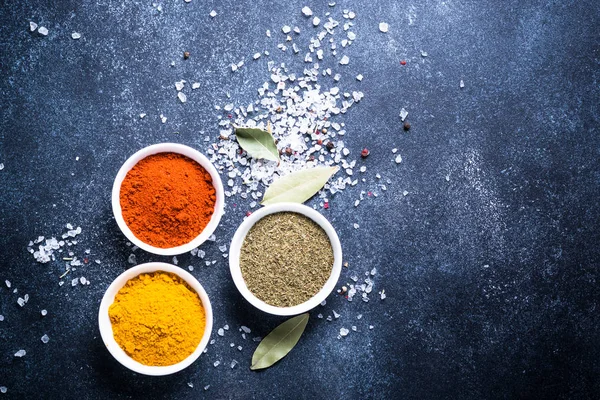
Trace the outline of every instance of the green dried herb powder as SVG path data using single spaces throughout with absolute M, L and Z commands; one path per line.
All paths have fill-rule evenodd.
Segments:
M 303 215 L 291 212 L 279 212 L 262 217 L 249 231 L 242 245 L 240 256 L 240 265 L 243 278 L 249 290 L 258 298 L 271 305 L 279 307 L 291 307 L 307 301 L 323 287 L 330 276 L 334 260 L 332 247 L 326 232 L 317 224 Z

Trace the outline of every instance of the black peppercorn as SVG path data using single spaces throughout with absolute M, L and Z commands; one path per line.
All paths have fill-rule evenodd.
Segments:
M 183 54 L 183 58 L 186 59 L 188 59 L 190 57 L 190 53 L 187 51 L 186 50 Z
M 328 141 L 326 145 L 327 149 L 331 151 L 332 150 L 333 150 L 335 146 L 333 142 L 329 141 Z
M 405 131 L 406 131 L 410 130 L 411 126 L 409 122 L 404 122 L 404 123 L 403 127 Z

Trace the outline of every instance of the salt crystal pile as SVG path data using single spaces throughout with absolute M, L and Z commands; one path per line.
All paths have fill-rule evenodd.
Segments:
M 74 228 L 70 223 L 65 226 L 69 230 L 61 236 L 63 240 L 58 240 L 54 237 L 46 240 L 44 236 L 40 236 L 36 239 L 29 242 L 27 249 L 39 263 L 46 263 L 55 259 L 54 251 L 62 252 L 62 249 L 65 245 L 70 246 L 77 244 L 77 241 L 68 238 L 74 238 L 82 232 L 81 227 Z M 38 245 L 38 250 L 33 249 L 34 245 Z M 39 244 L 45 240 L 45 244 Z
M 343 137 L 346 133 L 345 124 L 335 121 L 351 107 L 361 101 L 364 94 L 358 91 L 346 92 L 336 86 L 341 76 L 329 68 L 323 71 L 315 59 L 327 58 L 329 51 L 335 56 L 335 32 L 341 27 L 340 22 L 330 17 L 321 25 L 322 29 L 311 38 L 304 60 L 308 65 L 300 75 L 290 71 L 284 63 L 276 65 L 274 61 L 269 61 L 267 65 L 270 79 L 257 89 L 260 98 L 252 103 L 235 107 L 230 103 L 224 106 L 216 105 L 215 109 L 222 110 L 227 114 L 219 116 L 219 140 L 211 145 L 207 153 L 222 174 L 229 177 L 225 194 L 228 198 L 237 195 L 251 200 L 250 208 L 256 207 L 262 196 L 261 186 L 268 186 L 276 178 L 295 171 L 317 166 L 340 166 L 347 175 L 337 174 L 319 196 L 326 201 L 326 190 L 331 194 L 357 184 L 360 180 L 351 178 L 357 161 L 346 161 L 349 152 L 345 147 Z M 268 124 L 282 154 L 280 163 L 266 160 L 253 159 L 242 152 L 236 140 L 226 140 L 235 137 L 232 125 L 258 128 L 266 131 Z M 349 61 L 349 56 L 343 56 L 339 63 L 345 66 Z M 352 26 L 352 22 L 346 22 L 342 28 L 347 31 Z M 291 30 L 290 26 L 286 25 L 282 28 L 284 35 Z M 256 52 L 253 58 L 257 59 L 260 54 Z M 346 13 L 344 18 L 350 18 L 350 13 Z M 308 10 L 301 12 L 307 17 Z M 327 90 L 325 85 L 331 85 Z M 301 31 L 294 28 L 294 32 Z

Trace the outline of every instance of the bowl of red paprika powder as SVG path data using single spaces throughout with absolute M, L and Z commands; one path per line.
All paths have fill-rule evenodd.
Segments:
M 181 144 L 169 143 L 161 143 L 144 148 L 135 153 L 122 165 L 115 179 L 112 192 L 112 209 L 118 226 L 130 242 L 148 252 L 160 255 L 176 255 L 188 252 L 202 244 L 212 235 L 222 217 L 224 205 L 224 189 L 219 175 L 215 167 L 203 154 L 192 148 Z

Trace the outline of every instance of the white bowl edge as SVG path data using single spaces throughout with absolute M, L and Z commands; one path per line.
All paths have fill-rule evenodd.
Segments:
M 156 262 L 150 262 L 133 267 L 120 274 L 111 284 L 106 291 L 100 305 L 98 318 L 101 337 L 107 349 L 116 360 L 124 366 L 133 371 L 141 374 L 153 376 L 162 376 L 172 374 L 181 371 L 193 363 L 202 353 L 209 341 L 213 323 L 213 316 L 211 303 L 206 292 L 198 280 L 185 270 L 171 264 Z M 150 366 L 139 363 L 130 357 L 117 343 L 114 338 L 109 315 L 109 308 L 114 301 L 114 297 L 127 281 L 143 273 L 152 273 L 150 272 L 163 271 L 176 274 L 184 280 L 198 293 L 205 311 L 206 322 L 204 334 L 196 350 L 185 359 L 178 363 L 168 366 Z
M 224 190 L 220 176 L 213 164 L 200 152 L 186 145 L 174 143 L 159 143 L 141 149 L 128 158 L 118 171 L 113 185 L 111 199 L 113 213 L 116 221 L 119 227 L 128 240 L 140 248 L 154 254 L 168 256 L 182 254 L 188 252 L 204 243 L 216 229 L 224 212 Z M 120 203 L 120 190 L 122 182 L 127 174 L 140 160 L 154 154 L 172 152 L 184 155 L 199 163 L 211 176 L 216 195 L 216 199 L 214 211 L 208 224 L 198 236 L 188 243 L 180 246 L 169 248 L 160 248 L 147 244 L 136 237 L 129 228 L 123 218 Z
M 303 313 L 312 309 L 321 303 L 333 291 L 341 273 L 342 259 L 342 250 L 338 235 L 333 227 L 326 218 L 314 209 L 299 203 L 277 203 L 262 208 L 253 213 L 239 226 L 232 239 L 230 246 L 229 257 L 230 272 L 237 288 L 244 298 L 254 306 L 259 309 L 270 314 L 284 316 L 289 316 Z M 247 287 L 241 273 L 239 260 L 241 247 L 248 231 L 256 222 L 265 216 L 278 212 L 293 212 L 301 214 L 309 218 L 319 225 L 327 233 L 333 249 L 334 261 L 330 277 L 318 293 L 306 302 L 290 307 L 278 307 L 268 304 L 254 296 Z

